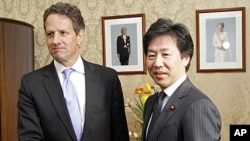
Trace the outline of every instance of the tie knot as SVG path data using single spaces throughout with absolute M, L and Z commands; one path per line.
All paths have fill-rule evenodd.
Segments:
M 63 70 L 62 74 L 63 73 L 64 74 L 64 78 L 67 79 L 68 79 L 70 75 L 74 70 L 75 69 L 70 68 L 68 69 Z
M 166 95 L 165 92 L 161 91 L 158 96 L 158 99 L 163 100 L 164 99 Z

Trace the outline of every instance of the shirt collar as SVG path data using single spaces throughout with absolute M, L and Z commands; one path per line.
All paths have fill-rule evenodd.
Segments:
M 71 65 L 73 66 L 69 68 L 72 68 L 76 71 L 80 73 L 83 73 L 83 75 L 85 71 L 84 70 L 84 66 L 83 61 L 80 56 L 80 54 L 76 62 L 74 63 L 76 64 Z M 65 67 L 59 63 L 59 62 L 54 59 L 54 64 L 57 71 L 57 73 L 61 73 L 63 70 L 67 68 L 68 67 Z
M 187 77 L 187 75 L 185 74 L 183 75 L 173 84 L 169 87 L 165 89 L 164 90 L 164 91 L 167 95 L 169 97 L 173 96 L 172 95 L 179 86 L 184 82 Z

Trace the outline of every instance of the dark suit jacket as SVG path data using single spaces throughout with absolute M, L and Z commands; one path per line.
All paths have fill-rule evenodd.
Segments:
M 124 42 L 123 35 L 121 35 L 117 37 L 117 53 L 123 56 L 129 56 L 128 47 L 132 46 L 130 44 L 130 38 L 127 34 L 126 37 L 126 42 Z M 125 44 L 127 48 L 124 47 Z
M 219 112 L 216 107 L 207 96 L 200 91 L 190 82 L 188 77 L 179 87 L 168 100 L 168 101 L 161 113 L 160 117 L 156 122 L 154 126 L 153 130 L 151 134 L 151 138 L 147 141 L 216 141 L 220 140 L 221 120 Z M 144 118 L 143 137 L 143 141 L 145 141 L 146 127 L 151 115 L 153 106 L 157 98 L 157 94 L 155 94 L 148 98 L 145 107 L 144 114 Z M 172 105 L 176 108 L 171 108 Z
M 18 108 L 18 135 L 20 141 L 77 141 L 74 131 L 67 109 L 59 79 L 53 62 L 47 66 L 23 76 L 21 80 L 21 86 L 19 91 Z M 85 121 L 82 141 L 129 141 L 129 138 L 124 106 L 123 96 L 120 81 L 118 78 L 117 74 L 114 70 L 84 61 L 86 85 L 86 108 Z

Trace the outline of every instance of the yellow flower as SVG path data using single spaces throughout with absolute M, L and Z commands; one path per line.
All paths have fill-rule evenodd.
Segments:
M 135 94 L 139 94 L 139 95 L 144 93 L 144 89 L 142 88 L 136 88 L 134 91 Z
M 136 99 L 135 98 L 135 103 L 131 102 L 133 103 L 128 103 L 128 107 L 130 108 L 137 118 L 136 123 L 139 123 L 140 127 L 141 128 L 142 128 L 143 122 L 143 115 L 145 103 L 150 95 L 153 93 L 155 93 L 155 88 L 150 86 L 150 84 L 149 83 L 145 83 L 145 88 L 135 88 L 134 90 L 134 94 L 138 94 L 137 95 L 139 99 L 140 100 Z M 139 141 L 141 140 L 141 132 L 139 132 L 138 136 L 135 138 Z
M 151 87 L 149 83 L 145 83 L 145 88 L 135 88 L 134 93 L 138 95 L 139 100 L 135 100 L 136 103 L 131 107 L 132 110 L 135 114 L 140 120 L 142 124 L 143 117 L 144 105 L 147 99 L 152 93 L 152 91 Z
M 146 85 L 147 92 L 148 91 L 152 92 L 151 91 L 151 87 L 149 83 L 144 84 Z
M 144 105 L 146 101 L 149 96 L 150 95 L 146 94 L 148 95 L 144 94 L 142 96 L 141 94 L 141 99 L 143 103 Z
M 139 94 L 139 96 L 143 94 L 151 94 L 152 93 L 152 89 L 149 83 L 145 83 L 145 85 L 146 89 L 142 88 L 136 88 L 134 91 L 135 94 Z
M 148 98 L 152 93 L 152 88 L 154 87 L 151 87 L 149 83 L 145 83 L 145 88 L 135 88 L 134 93 L 138 95 L 139 100 L 135 99 L 135 103 L 134 104 L 130 104 L 129 102 L 129 106 L 138 119 L 139 120 L 137 120 L 141 127 L 142 127 L 143 123 L 143 115 L 145 103 Z M 141 137 L 141 133 L 139 133 L 137 139 L 141 140 L 140 139 Z

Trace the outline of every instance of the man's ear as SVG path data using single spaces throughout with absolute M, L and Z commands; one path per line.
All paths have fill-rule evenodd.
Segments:
M 190 61 L 190 56 L 186 55 L 182 58 L 182 59 L 184 67 L 186 67 Z
M 81 46 L 80 45 L 83 39 L 84 31 L 82 28 L 77 35 L 77 45 Z

